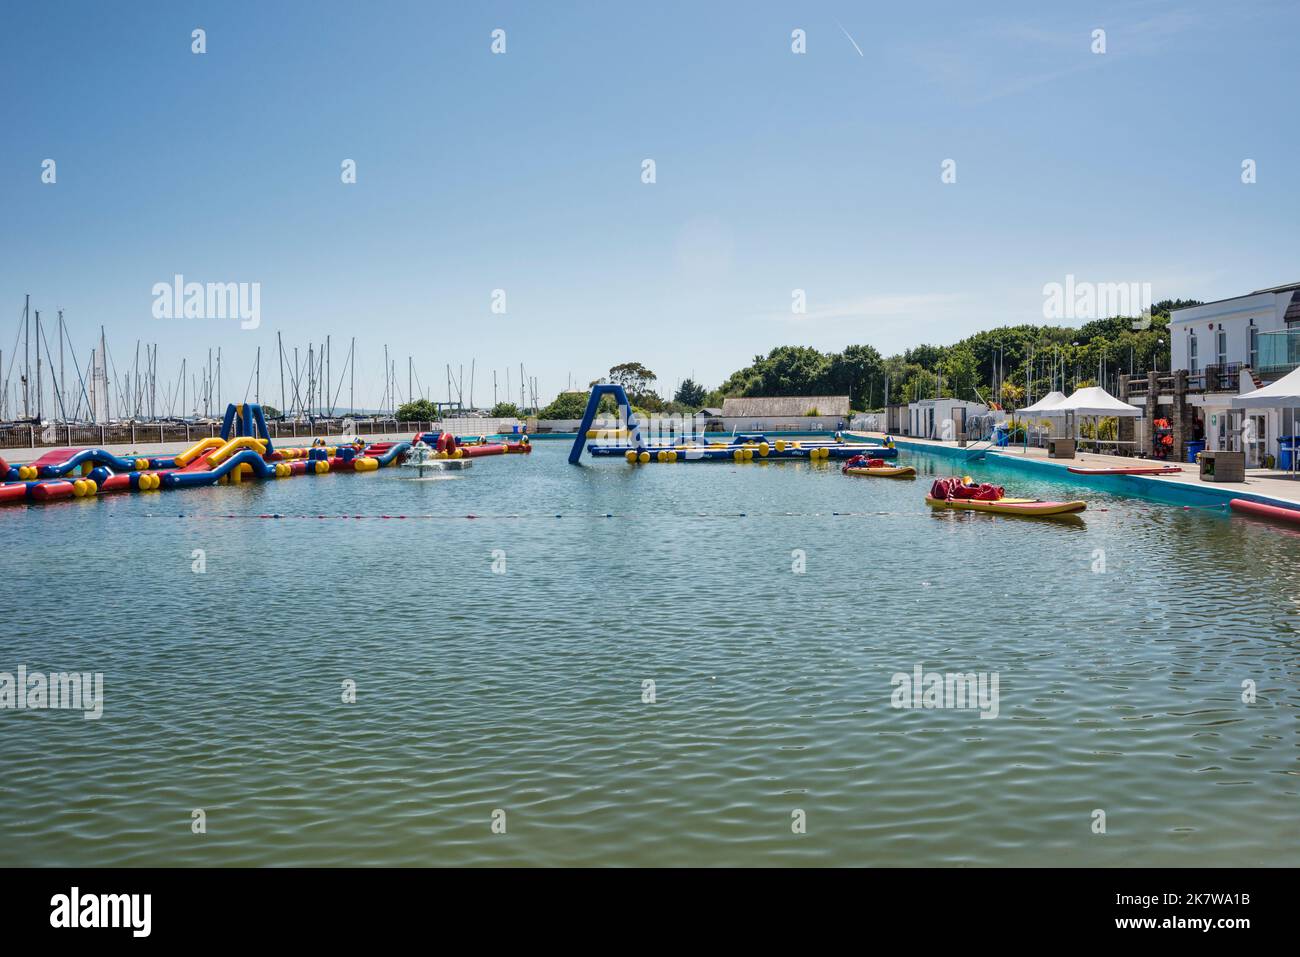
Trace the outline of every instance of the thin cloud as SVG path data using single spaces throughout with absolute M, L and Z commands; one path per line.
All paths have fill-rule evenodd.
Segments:
M 1203 13 L 1180 8 L 1166 8 L 1141 18 L 1100 15 L 1089 27 L 1077 22 L 1065 27 L 1047 28 L 1025 23 L 1010 23 L 985 28 L 958 42 L 953 40 L 911 47 L 910 60 L 927 73 L 930 81 L 949 88 L 970 103 L 984 103 L 1027 92 L 1043 85 L 1105 66 L 1109 57 L 1137 54 L 1147 56 L 1165 49 L 1174 37 L 1209 26 Z M 1092 55 L 1088 50 L 1092 28 L 1106 29 L 1109 46 L 1106 56 Z M 1054 65 L 1073 50 L 1075 62 L 1063 68 Z M 1015 76 L 1017 64 L 1026 72 Z
M 849 40 L 860 57 L 864 57 L 863 52 L 854 39 L 843 25 L 836 19 L 836 23 L 844 34 Z

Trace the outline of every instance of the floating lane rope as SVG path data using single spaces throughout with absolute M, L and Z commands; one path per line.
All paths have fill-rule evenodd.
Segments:
M 536 520 L 540 519 L 601 520 L 617 519 L 638 520 L 677 518 L 733 519 L 740 518 L 874 517 L 878 516 L 931 517 L 929 512 L 897 511 L 876 511 L 786 512 L 754 513 L 745 512 L 625 514 L 608 513 L 568 514 L 466 514 L 462 515 L 442 514 L 305 514 L 269 513 L 237 514 L 231 513 L 160 514 L 150 513 L 140 517 L 148 519 L 176 519 L 197 521 L 220 520 L 345 520 L 361 521 L 422 520 L 452 521 L 463 520 Z M 130 519 L 138 516 L 116 516 Z

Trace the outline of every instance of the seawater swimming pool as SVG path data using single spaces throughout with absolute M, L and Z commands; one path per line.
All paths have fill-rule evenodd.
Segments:
M 0 636 L 0 671 L 103 673 L 103 717 L 89 721 L 73 710 L 0 710 L 0 864 L 80 864 L 1296 864 L 1298 843 L 1297 658 L 1300 535 L 1208 511 L 1135 500 L 1010 467 L 903 452 L 921 474 L 915 482 L 841 477 L 836 463 L 628 465 L 618 460 L 570 467 L 560 442 L 480 463 L 456 479 L 411 482 L 398 470 L 0 509 L 0 543 L 11 601 Z M 1090 500 L 1078 524 L 932 512 L 921 501 L 932 477 L 960 470 L 1019 492 Z M 999 711 L 892 708 L 893 675 L 921 671 L 998 674 Z M 1095 810 L 1106 811 L 1106 834 L 1092 833 Z M 492 832 L 493 812 L 505 811 L 506 834 Z M 356 682 L 356 703 L 341 701 L 345 681 Z M 1243 703 L 1243 682 L 1254 682 L 1256 702 Z M 191 830 L 201 808 L 207 833 Z

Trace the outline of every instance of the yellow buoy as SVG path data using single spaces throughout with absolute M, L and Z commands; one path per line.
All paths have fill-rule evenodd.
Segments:
M 86 493 L 86 483 L 84 479 L 78 479 L 73 482 L 73 493 L 75 497 L 83 497 Z
M 316 474 L 323 474 L 329 471 L 329 465 L 328 461 L 322 460 L 318 460 L 315 464 L 315 470 Z
M 743 461 L 744 455 L 743 449 L 738 448 L 733 451 L 733 459 L 738 462 Z
M 642 464 L 647 464 L 650 460 L 650 455 L 648 451 L 641 451 L 638 456 L 638 461 Z
M 770 451 L 770 447 L 767 442 L 763 442 L 758 445 L 758 450 L 761 457 L 767 457 Z
M 747 461 L 751 461 L 754 456 L 754 450 L 751 448 L 746 448 L 744 451 L 744 459 Z
M 637 454 L 635 450 L 630 449 L 626 451 L 625 456 L 626 460 L 630 463 L 635 464 L 637 460 Z
M 678 459 L 678 453 L 674 450 L 669 450 L 667 453 L 668 461 L 671 463 L 675 463 Z

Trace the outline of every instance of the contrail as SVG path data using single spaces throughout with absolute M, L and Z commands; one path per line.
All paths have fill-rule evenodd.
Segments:
M 835 21 L 844 34 L 849 40 L 860 57 L 864 56 L 862 51 L 854 39 L 838 20 Z

